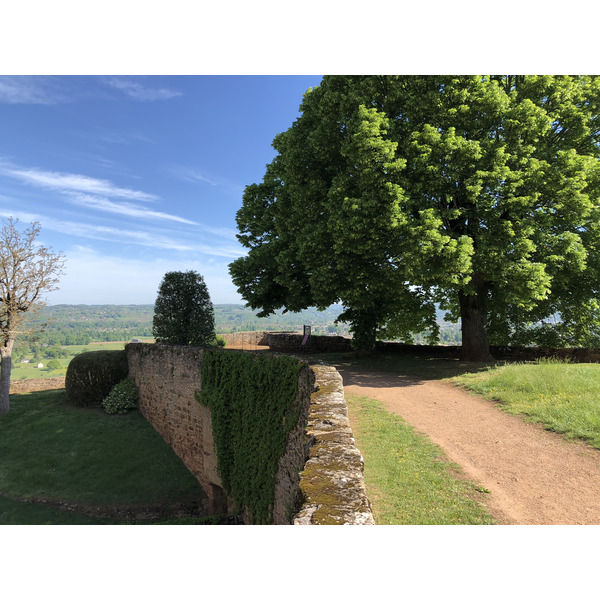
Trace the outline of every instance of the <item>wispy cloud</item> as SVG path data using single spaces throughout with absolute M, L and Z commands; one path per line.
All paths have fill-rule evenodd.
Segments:
M 0 172 L 32 185 L 64 192 L 79 192 L 104 195 L 114 197 L 140 201 L 149 201 L 156 200 L 158 196 L 139 191 L 115 186 L 109 181 L 88 177 L 83 175 L 45 171 L 34 169 L 22 169 L 0 165 Z
M 70 194 L 71 198 L 71 202 L 77 205 L 102 211 L 137 218 L 146 218 L 167 220 L 194 225 L 198 225 L 196 222 L 184 218 L 158 211 L 153 211 L 128 203 L 120 203 L 114 202 L 105 198 L 84 194 Z
M 241 197 L 244 189 L 244 186 L 215 175 L 206 172 L 201 169 L 182 165 L 171 165 L 165 168 L 170 175 L 178 180 L 194 184 L 204 185 L 208 185 L 219 188 L 219 190 L 231 195 Z
M 141 134 L 135 133 L 127 133 L 105 132 L 100 134 L 98 139 L 102 142 L 109 144 L 128 145 L 134 143 L 141 142 L 155 144 L 155 141 Z
M 177 237 L 173 237 L 152 231 L 144 231 L 84 223 L 53 218 L 36 214 L 0 209 L 0 217 L 14 217 L 23 222 L 39 222 L 43 228 L 64 235 L 68 235 L 125 245 L 132 244 L 154 249 L 159 249 L 228 258 L 236 258 L 245 254 L 241 246 L 233 244 L 199 243 L 197 241 L 187 242 L 181 239 L 181 232 L 177 232 Z
M 131 98 L 138 101 L 153 101 L 169 99 L 181 96 L 181 92 L 167 88 L 155 88 L 144 86 L 140 82 L 120 77 L 111 77 L 104 80 L 107 85 L 121 91 Z
M 184 167 L 172 167 L 171 170 L 172 174 L 179 179 L 185 181 L 192 183 L 206 183 L 212 186 L 218 186 L 217 182 L 209 178 L 199 171 L 192 168 Z
M 11 104 L 40 104 L 51 105 L 70 101 L 71 98 L 60 89 L 56 84 L 54 79 L 49 77 L 35 76 L 0 76 L 0 102 Z
M 218 228 L 200 224 L 201 228 L 205 231 L 214 235 L 217 236 L 234 241 L 238 240 L 237 239 L 237 231 L 231 228 L 223 228 L 225 227 Z

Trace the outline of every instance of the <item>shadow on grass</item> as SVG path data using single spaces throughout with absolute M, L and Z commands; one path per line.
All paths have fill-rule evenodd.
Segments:
M 457 358 L 448 358 L 436 356 L 427 356 L 420 354 L 409 354 L 385 353 L 379 352 L 369 356 L 362 357 L 352 353 L 327 353 L 310 355 L 312 359 L 320 360 L 335 367 L 340 373 L 344 380 L 344 385 L 363 385 L 371 387 L 390 387 L 390 375 L 393 382 L 393 387 L 404 387 L 418 385 L 425 381 L 441 380 L 469 373 L 475 373 L 485 371 L 499 363 L 494 362 L 486 363 L 461 361 Z
M 0 420 L 0 524 L 80 524 L 176 520 L 180 517 L 196 519 L 206 493 L 172 450 L 137 410 L 123 415 L 108 415 L 102 409 L 75 407 L 66 403 L 64 389 L 11 395 L 11 409 Z

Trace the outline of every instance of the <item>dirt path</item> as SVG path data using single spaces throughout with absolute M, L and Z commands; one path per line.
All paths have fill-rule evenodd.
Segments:
M 450 460 L 460 465 L 468 477 L 490 491 L 484 498 L 491 514 L 502 524 L 600 524 L 600 452 L 580 442 L 567 441 L 560 436 L 501 411 L 496 404 L 466 392 L 446 382 L 414 379 L 387 373 L 361 371 L 337 367 L 343 378 L 345 393 L 380 399 L 390 412 L 396 413 L 442 448 Z

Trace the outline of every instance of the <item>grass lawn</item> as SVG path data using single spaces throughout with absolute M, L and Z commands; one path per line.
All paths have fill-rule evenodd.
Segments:
M 51 377 L 65 377 L 68 365 L 74 356 L 83 352 L 105 350 L 122 350 L 128 342 L 121 341 L 119 342 L 93 342 L 87 345 L 80 345 L 64 346 L 65 350 L 70 354 L 66 357 L 57 359 L 42 357 L 39 361 L 45 366 L 41 369 L 37 368 L 38 361 L 30 363 L 22 363 L 15 360 L 12 366 L 11 380 L 16 381 L 28 379 L 37 379 Z M 57 360 L 60 366 L 54 369 L 48 369 L 47 365 L 50 360 Z M 149 337 L 137 337 L 145 343 L 153 343 L 155 338 Z M 25 357 L 30 360 L 33 360 L 33 355 L 29 354 Z
M 520 364 L 507 364 L 491 368 L 481 372 L 465 374 L 452 378 L 453 382 L 479 394 L 488 399 L 499 401 L 503 409 L 510 413 L 524 416 L 527 420 L 543 424 L 547 429 L 563 434 L 569 438 L 578 438 L 586 441 L 594 447 L 600 449 L 600 364 L 587 364 L 569 363 L 556 360 L 541 360 L 534 363 Z
M 109 415 L 100 409 L 78 408 L 65 403 L 64 389 L 11 396 L 11 411 L 0 420 L 0 524 L 50 523 L 93 522 L 119 522 L 114 520 L 94 519 L 55 509 L 61 502 L 101 508 L 142 508 L 201 502 L 205 495 L 203 489 L 175 454 L 137 410 L 124 415 Z
M 442 451 L 424 436 L 418 434 L 399 417 L 386 411 L 379 401 L 370 398 L 346 395 L 352 429 L 358 446 L 365 460 L 365 484 L 377 525 L 413 525 L 494 524 L 493 519 L 478 500 L 486 491 L 458 477 L 458 467 L 442 460 Z

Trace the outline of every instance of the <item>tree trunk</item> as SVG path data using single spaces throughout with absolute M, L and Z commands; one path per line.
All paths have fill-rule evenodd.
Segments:
M 10 408 L 10 382 L 12 366 L 12 350 L 14 342 L 10 339 L 0 346 L 0 356 L 1 360 L 0 365 L 0 416 L 7 414 Z
M 367 356 L 373 354 L 376 348 L 377 326 L 377 321 L 374 310 L 372 311 L 361 310 L 352 312 L 351 330 L 353 334 L 352 346 L 359 356 Z
M 477 362 L 490 362 L 495 360 L 490 352 L 487 331 L 487 315 L 485 297 L 485 291 L 481 288 L 476 295 L 469 295 L 459 292 L 459 299 L 461 312 L 462 330 L 462 343 L 461 360 Z

